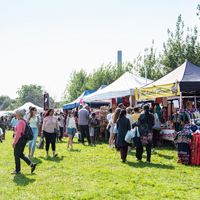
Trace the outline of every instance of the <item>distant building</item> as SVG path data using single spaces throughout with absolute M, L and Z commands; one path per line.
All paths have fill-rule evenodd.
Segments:
M 118 66 L 121 66 L 122 64 L 122 51 L 121 50 L 117 52 L 117 60 Z

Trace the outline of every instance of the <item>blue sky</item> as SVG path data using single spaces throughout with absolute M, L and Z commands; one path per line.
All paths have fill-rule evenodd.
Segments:
M 23 84 L 38 84 L 44 86 L 56 100 L 60 100 L 61 96 L 70 77 L 70 73 L 73 69 L 78 70 L 82 68 L 90 72 L 102 64 L 115 63 L 117 59 L 117 50 L 122 50 L 122 56 L 123 62 L 130 61 L 132 62 L 139 52 L 143 52 L 145 48 L 151 46 L 152 39 L 154 39 L 157 51 L 161 51 L 163 43 L 167 38 L 167 29 L 174 30 L 179 13 L 182 14 L 182 18 L 186 26 L 193 28 L 196 24 L 198 28 L 200 21 L 196 15 L 198 0 L 150 0 L 87 0 L 36 0 L 32 1 L 18 0 L 0 0 L 0 58 L 1 76 L 0 80 L 1 86 L 0 91 L 0 95 L 8 95 L 13 98 L 17 97 L 16 93 L 17 89 Z

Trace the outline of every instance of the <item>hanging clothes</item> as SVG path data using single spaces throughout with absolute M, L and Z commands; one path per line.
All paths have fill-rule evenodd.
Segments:
M 181 129 L 181 124 L 183 120 L 182 116 L 178 113 L 177 113 L 173 115 L 171 119 L 171 121 L 172 121 L 176 132 L 179 132 Z
M 182 132 L 178 132 L 174 139 L 174 141 L 178 148 L 177 153 L 179 161 L 181 161 L 183 163 L 188 164 L 189 162 L 190 154 L 189 145 L 191 142 L 191 133 L 188 131 L 180 131 Z
M 191 153 L 191 157 L 190 160 L 191 164 L 200 165 L 200 133 L 198 130 L 198 132 L 193 134 L 192 136 L 192 140 L 190 144 Z

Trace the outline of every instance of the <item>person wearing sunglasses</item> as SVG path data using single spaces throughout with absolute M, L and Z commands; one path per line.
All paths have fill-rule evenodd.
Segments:
M 32 107 L 30 110 L 30 112 L 27 118 L 27 122 L 29 123 L 31 128 L 33 132 L 33 140 L 29 141 L 28 146 L 29 152 L 28 157 L 30 157 L 34 158 L 34 154 L 36 145 L 37 138 L 38 136 L 39 120 L 39 116 L 37 116 L 37 111 L 36 107 Z

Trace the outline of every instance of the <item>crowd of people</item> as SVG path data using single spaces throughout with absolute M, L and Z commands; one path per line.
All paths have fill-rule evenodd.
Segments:
M 140 137 L 140 142 L 136 145 L 136 157 L 137 161 L 142 161 L 143 147 L 146 147 L 147 158 L 146 162 L 149 163 L 151 160 L 151 149 L 153 143 L 153 152 L 155 152 L 157 134 L 160 132 L 153 128 L 156 120 L 159 120 L 158 116 L 155 112 L 153 107 L 149 107 L 149 105 L 145 105 L 142 111 L 140 107 L 130 108 L 132 107 L 125 108 L 123 104 L 119 104 L 115 111 L 110 108 L 109 113 L 106 118 L 103 117 L 97 118 L 95 112 L 92 111 L 87 104 L 78 108 L 80 110 L 70 110 L 67 115 L 60 113 L 54 113 L 54 109 L 50 109 L 45 112 L 38 115 L 36 107 L 30 107 L 27 113 L 23 110 L 17 110 L 10 120 L 10 123 L 14 132 L 14 140 L 13 144 L 15 160 L 15 171 L 11 173 L 14 174 L 21 173 L 20 157 L 31 167 L 31 173 L 35 170 L 37 164 L 32 162 L 30 159 L 35 158 L 35 154 L 36 144 L 38 136 L 45 139 L 46 144 L 45 147 L 47 158 L 49 154 L 50 143 L 52 148 L 53 157 L 57 157 L 56 148 L 56 142 L 62 141 L 64 134 L 68 136 L 68 143 L 67 148 L 73 150 L 73 139 L 76 133 L 79 135 L 79 141 L 85 146 L 85 141 L 84 139 L 86 136 L 89 146 L 99 141 L 99 135 L 104 136 L 109 135 L 109 148 L 115 148 L 120 151 L 122 162 L 126 162 L 128 150 L 130 151 L 134 144 L 128 144 L 125 140 L 126 133 L 137 126 Z M 24 138 L 26 124 L 29 124 L 33 133 L 33 139 L 28 142 L 28 156 L 24 155 L 24 150 L 27 143 Z M 1 117 L 0 125 L 2 128 L 2 125 L 6 126 L 5 119 Z M 102 132 L 102 127 L 105 127 Z

